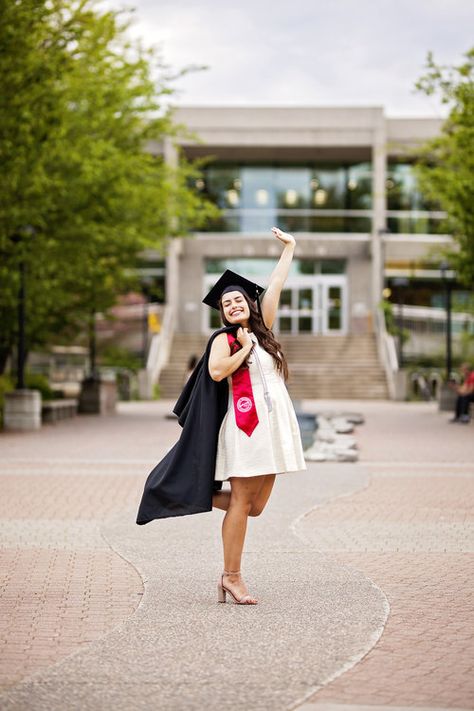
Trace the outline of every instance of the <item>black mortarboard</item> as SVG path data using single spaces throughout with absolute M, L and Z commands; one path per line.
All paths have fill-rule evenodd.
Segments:
M 235 290 L 244 291 L 251 300 L 256 300 L 260 314 L 261 312 L 259 297 L 266 289 L 258 285 L 230 270 L 226 270 L 209 292 L 203 300 L 203 303 L 219 310 L 219 302 L 222 295 L 227 292 Z

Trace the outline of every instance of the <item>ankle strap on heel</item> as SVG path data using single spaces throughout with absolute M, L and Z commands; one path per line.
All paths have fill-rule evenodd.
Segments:
M 236 575 L 241 573 L 241 571 L 235 571 L 223 570 L 224 574 L 232 575 Z

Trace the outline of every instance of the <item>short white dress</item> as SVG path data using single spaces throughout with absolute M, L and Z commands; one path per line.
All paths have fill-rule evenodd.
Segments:
M 215 473 L 215 481 L 224 481 L 231 477 L 247 477 L 296 471 L 307 469 L 304 457 L 299 427 L 294 409 L 283 378 L 278 372 L 273 357 L 261 347 L 253 333 L 250 336 L 255 343 L 248 360 L 253 394 L 259 421 L 250 437 L 237 426 L 233 403 L 232 378 L 228 376 L 229 391 L 228 408 L 219 431 Z M 264 397 L 264 384 L 255 354 L 256 350 L 271 399 L 272 407 L 270 412 Z

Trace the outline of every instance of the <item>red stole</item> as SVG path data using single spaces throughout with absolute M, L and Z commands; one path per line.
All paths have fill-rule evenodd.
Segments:
M 242 429 L 250 437 L 259 421 L 254 400 L 249 369 L 242 364 L 237 370 L 232 373 L 233 402 L 236 421 L 238 428 Z M 227 333 L 228 340 L 232 355 L 242 348 L 241 344 L 231 333 Z

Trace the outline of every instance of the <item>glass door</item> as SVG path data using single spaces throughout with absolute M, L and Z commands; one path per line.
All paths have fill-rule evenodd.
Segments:
M 317 327 L 319 310 L 318 305 L 317 293 L 314 278 L 309 282 L 301 282 L 297 284 L 290 284 L 284 288 L 281 294 L 279 309 L 275 326 L 278 332 L 295 334 L 300 333 L 313 333 L 317 332 Z
M 302 333 L 319 334 L 344 334 L 347 328 L 346 276 L 322 275 L 306 280 L 287 284 L 281 293 L 279 309 L 275 325 L 275 329 L 280 333 L 298 334 Z
M 325 279 L 322 285 L 322 316 L 321 332 L 324 334 L 344 334 L 347 330 L 347 313 L 346 282 L 345 278 L 338 279 L 332 278 Z

